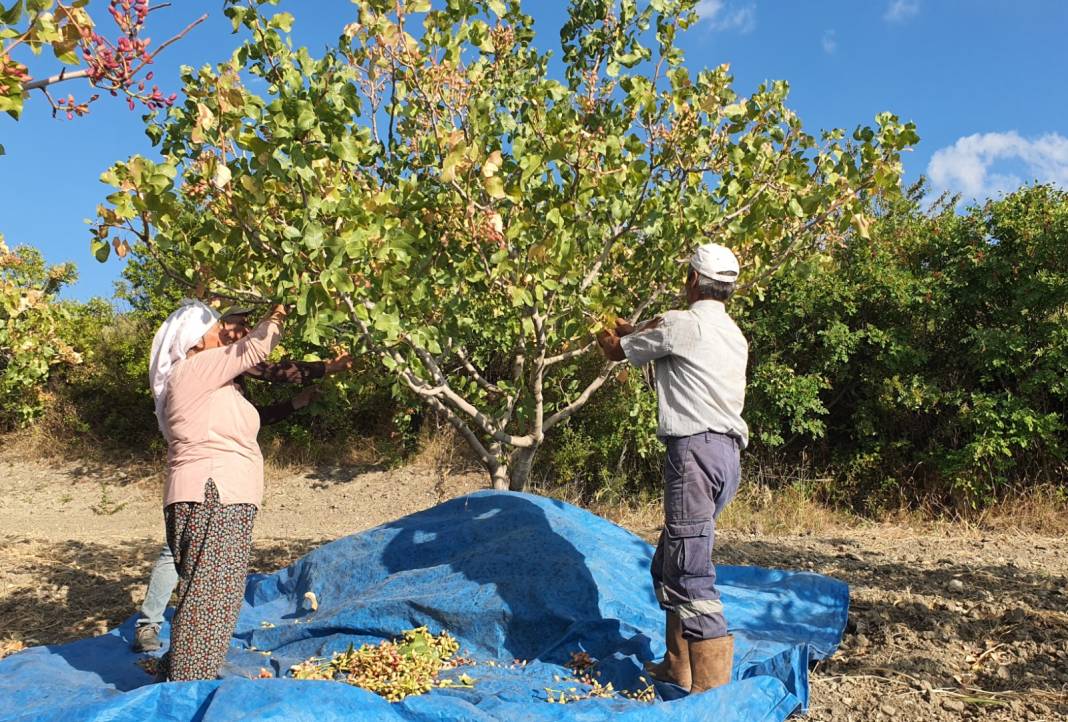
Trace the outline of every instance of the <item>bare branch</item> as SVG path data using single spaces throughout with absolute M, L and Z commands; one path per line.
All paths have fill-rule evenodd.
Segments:
M 23 84 L 23 90 L 27 92 L 33 90 L 43 88 L 53 84 L 68 80 L 84 78 L 89 76 L 89 70 L 85 69 L 69 72 L 64 69 L 58 74 L 37 80 L 28 81 Z
M 586 353 L 595 347 L 596 343 L 593 340 L 582 347 L 570 350 L 557 355 L 546 358 L 544 363 L 546 367 L 571 360 Z
M 670 286 L 670 282 L 663 282 L 633 311 L 631 317 L 627 320 L 632 324 L 637 323 L 641 316 L 647 308 L 664 294 Z
M 427 399 L 431 407 L 445 415 L 447 421 L 464 437 L 483 463 L 488 467 L 497 463 L 497 459 L 493 456 L 473 431 L 463 421 L 457 414 L 436 398 L 431 397 Z
M 530 315 L 535 328 L 538 357 L 533 369 L 531 384 L 535 402 L 535 412 L 533 424 L 533 436 L 536 442 L 541 442 L 544 436 L 544 396 L 543 391 L 546 353 L 546 338 L 545 317 L 535 311 Z
M 549 417 L 544 424 L 544 432 L 548 432 L 551 428 L 570 417 L 587 403 L 592 394 L 600 388 L 619 362 L 609 362 L 602 371 L 581 393 L 575 400 Z
M 355 305 L 348 294 L 343 294 L 342 299 L 348 307 L 354 321 L 358 326 L 365 341 L 382 355 L 388 356 L 400 369 L 400 376 L 419 397 L 426 399 L 434 398 L 440 402 L 447 401 L 455 410 L 464 413 L 474 421 L 482 432 L 498 441 L 520 448 L 533 446 L 533 439 L 529 436 L 514 436 L 503 432 L 493 421 L 452 389 L 433 356 L 413 342 L 409 337 L 403 339 L 413 350 L 438 384 L 432 387 L 425 383 L 408 369 L 406 360 L 397 352 L 379 348 L 373 342 L 373 337 L 367 323 L 359 318 Z
M 436 361 L 431 354 L 417 345 L 409 338 L 404 338 L 405 342 L 409 345 L 434 377 L 438 384 L 444 387 L 439 395 L 445 398 L 453 407 L 470 417 L 488 435 L 504 443 L 521 448 L 528 447 L 534 445 L 534 440 L 530 435 L 516 436 L 506 433 L 496 425 L 490 417 L 480 411 L 468 401 L 455 392 L 448 383 L 446 378 Z
M 504 391 L 495 384 L 487 380 L 470 361 L 462 348 L 454 346 L 451 338 L 446 343 L 454 352 L 460 360 L 464 368 L 468 373 L 482 388 L 491 393 L 503 395 Z
M 131 72 L 131 77 L 153 61 L 165 48 L 181 39 L 195 27 L 206 20 L 209 14 L 205 13 L 185 27 L 184 29 L 164 42 Z

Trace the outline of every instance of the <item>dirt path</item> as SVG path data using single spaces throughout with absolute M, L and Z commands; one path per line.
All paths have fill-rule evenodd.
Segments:
M 876 525 L 823 532 L 818 537 L 757 535 L 725 529 L 717 535 L 717 556 L 721 562 L 817 571 L 849 582 L 853 600 L 848 633 L 840 652 L 813 670 L 811 720 L 1059 720 L 1068 718 L 1068 565 L 1062 540 L 1032 535 L 982 534 L 966 529 L 913 530 Z M 104 631 L 132 613 L 143 596 L 148 572 L 161 544 L 160 479 L 150 470 L 121 470 L 28 462 L 0 452 L 0 656 L 24 645 L 58 642 Z M 416 465 L 394 470 L 373 467 L 321 468 L 298 473 L 269 469 L 265 504 L 256 522 L 255 569 L 278 569 L 323 542 L 388 521 L 482 486 L 484 477 L 476 473 L 446 475 L 434 467 Z M 650 538 L 656 530 L 635 524 L 636 532 Z

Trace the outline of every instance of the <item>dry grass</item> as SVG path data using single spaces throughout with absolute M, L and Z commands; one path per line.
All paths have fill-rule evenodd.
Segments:
M 981 527 L 1005 531 L 1030 532 L 1054 537 L 1068 535 L 1068 490 L 1051 486 L 1040 486 L 1015 493 L 1010 497 L 1000 501 L 978 513 L 974 522 Z
M 1019 492 L 979 511 L 949 515 L 932 506 L 901 507 L 863 516 L 822 502 L 810 483 L 796 482 L 781 488 L 764 486 L 744 480 L 738 494 L 717 519 L 717 527 L 721 530 L 772 536 L 826 535 L 837 529 L 848 529 L 866 525 L 883 525 L 941 536 L 980 536 L 987 532 L 1023 533 L 1054 537 L 1068 535 L 1068 492 L 1052 487 L 1040 487 Z M 589 510 L 654 541 L 663 523 L 662 499 L 657 497 L 610 503 L 584 499 L 578 486 L 535 487 L 535 491 Z
M 94 478 L 110 482 L 143 479 L 161 476 L 165 464 L 165 454 L 148 451 L 126 450 L 120 453 L 111 448 L 96 446 L 83 439 L 61 436 L 46 422 L 0 435 L 0 460 L 36 464 L 49 467 L 76 464 L 84 469 Z
M 285 442 L 277 437 L 261 442 L 260 447 L 264 457 L 265 470 L 269 473 L 289 473 L 298 472 L 309 467 L 324 465 L 357 468 L 384 468 L 393 464 L 395 459 L 395 454 L 387 441 L 376 437 L 366 438 L 330 445 L 320 445 L 313 449 L 299 445 Z

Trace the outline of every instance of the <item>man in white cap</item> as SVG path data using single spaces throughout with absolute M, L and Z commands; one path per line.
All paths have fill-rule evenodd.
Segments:
M 650 567 L 658 601 L 666 613 L 666 654 L 662 663 L 646 665 L 653 677 L 698 692 L 725 684 L 731 680 L 733 649 L 715 579 L 712 552 L 716 517 L 736 494 L 740 477 L 739 452 L 748 442 L 748 427 L 741 417 L 744 402 L 748 344 L 724 306 L 734 291 L 739 272 L 738 260 L 728 248 L 715 243 L 699 246 L 691 257 L 684 289 L 689 309 L 671 311 L 636 329 L 620 320 L 615 330 L 602 332 L 597 339 L 607 358 L 640 366 L 654 361 L 658 404 L 658 436 L 665 444 L 665 523 Z

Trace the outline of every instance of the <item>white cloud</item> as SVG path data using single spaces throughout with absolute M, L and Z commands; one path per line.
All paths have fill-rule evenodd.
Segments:
M 826 54 L 834 54 L 838 46 L 836 35 L 836 31 L 832 29 L 825 31 L 821 39 L 821 43 L 823 50 Z
M 967 198 L 982 198 L 1013 191 L 1021 185 L 1030 182 L 1053 183 L 1068 189 L 1068 138 L 1056 133 L 1049 133 L 1033 139 L 1026 139 L 1014 131 L 1002 133 L 976 134 L 960 138 L 956 143 L 935 152 L 927 166 L 927 173 L 936 191 L 948 190 L 961 193 Z
M 903 22 L 917 15 L 919 11 L 919 0 L 891 0 L 891 1 L 883 17 L 887 22 Z
M 726 0 L 700 0 L 695 8 L 699 18 L 699 22 L 704 23 L 714 30 L 737 30 L 742 33 L 752 32 L 756 25 L 755 4 L 749 4 L 739 7 L 733 5 Z

